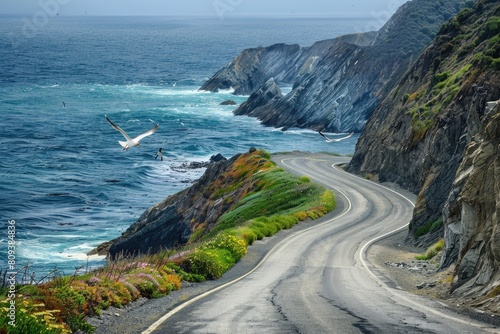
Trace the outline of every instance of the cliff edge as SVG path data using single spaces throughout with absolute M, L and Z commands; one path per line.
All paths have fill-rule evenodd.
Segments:
M 437 37 L 373 114 L 357 144 L 355 154 L 347 170 L 385 181 L 395 182 L 418 195 L 417 202 L 407 241 L 424 247 L 445 235 L 445 249 L 441 264 L 443 268 L 455 262 L 456 268 L 452 290 L 457 294 L 480 299 L 487 295 L 493 297 L 499 294 L 499 257 L 498 230 L 500 222 L 498 214 L 498 204 L 500 181 L 498 177 L 498 128 L 499 110 L 496 102 L 500 97 L 500 5 L 495 1 L 478 1 L 472 7 L 463 9 L 457 16 L 443 25 Z
M 332 131 L 361 131 L 364 127 L 367 119 L 388 93 L 397 83 L 414 60 L 431 41 L 442 23 L 457 13 L 464 4 L 463 0 L 414 0 L 405 3 L 379 31 L 348 35 L 315 43 L 310 47 L 282 44 L 245 50 L 204 84 L 200 89 L 212 91 L 233 88 L 235 94 L 250 95 L 272 77 L 278 83 L 293 85 L 293 91 L 281 98 L 273 100 L 247 111 L 246 115 L 257 117 L 265 125 L 277 127 L 296 127 Z

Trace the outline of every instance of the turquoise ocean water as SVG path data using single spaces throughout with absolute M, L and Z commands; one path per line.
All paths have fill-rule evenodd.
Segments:
M 282 42 L 307 46 L 316 41 L 361 30 L 366 23 L 365 19 L 267 19 L 245 18 L 220 20 L 216 19 L 154 17 L 55 17 L 28 34 L 23 32 L 25 19 L 15 16 L 0 16 L 0 220 L 0 269 L 7 269 L 7 228 L 9 220 L 16 220 L 16 268 L 29 264 L 41 276 L 55 267 L 67 274 L 72 274 L 76 267 L 97 266 L 103 263 L 103 258 L 85 256 L 87 252 L 102 242 L 117 237 L 150 206 L 187 187 L 203 173 L 204 169 L 188 170 L 180 167 L 184 162 L 205 161 L 212 155 L 220 153 L 227 157 L 246 151 L 252 146 L 274 152 L 297 150 L 337 152 L 345 155 L 353 152 L 357 136 L 340 143 L 326 143 L 316 132 L 291 128 L 287 132 L 261 126 L 256 119 L 232 116 L 233 107 L 219 105 L 223 100 L 232 99 L 241 104 L 247 96 L 234 96 L 229 92 L 211 93 L 197 91 L 203 82 L 245 48 Z M 159 123 L 158 133 L 144 139 L 141 147 L 123 151 L 117 141 L 124 138 L 105 121 L 105 114 L 130 134 L 138 134 Z M 163 162 L 153 159 L 159 147 L 163 148 L 166 157 Z M 285 92 L 292 88 L 283 86 Z

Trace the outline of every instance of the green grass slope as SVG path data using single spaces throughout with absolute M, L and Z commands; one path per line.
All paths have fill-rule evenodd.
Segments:
M 25 272 L 17 275 L 32 284 L 11 284 L 5 270 L 0 272 L 3 282 L 0 292 L 0 333 L 65 333 L 80 332 L 91 333 L 95 329 L 86 322 L 87 316 L 97 316 L 104 310 L 112 306 L 120 308 L 141 297 L 158 298 L 182 287 L 182 281 L 199 282 L 220 277 L 247 253 L 247 247 L 255 240 L 270 236 L 282 229 L 290 228 L 298 222 L 309 218 L 315 219 L 334 209 L 335 201 L 333 193 L 313 183 L 307 178 L 290 175 L 271 161 L 269 153 L 259 150 L 252 151 L 238 156 L 231 167 L 221 174 L 198 195 L 207 197 L 208 203 L 226 201 L 230 208 L 213 224 L 209 225 L 202 221 L 193 220 L 194 231 L 188 244 L 183 248 L 110 261 L 103 267 L 82 275 L 62 276 L 56 271 L 49 274 L 45 280 L 37 282 L 30 278 L 29 268 L 24 268 Z M 15 297 L 8 291 L 15 291 Z

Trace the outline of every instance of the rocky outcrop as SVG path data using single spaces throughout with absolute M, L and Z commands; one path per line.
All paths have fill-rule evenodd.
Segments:
M 220 105 L 223 106 L 230 106 L 237 105 L 237 103 L 233 100 L 228 100 L 221 102 Z
M 261 47 L 244 51 L 230 63 L 211 78 L 200 89 L 214 91 L 221 89 L 235 88 L 235 94 L 250 94 L 272 77 L 279 83 L 293 84 L 293 91 L 281 99 L 274 99 L 264 107 L 260 106 L 258 110 L 249 110 L 247 114 L 257 117 L 266 125 L 278 127 L 300 127 L 318 130 L 341 131 L 362 130 L 367 119 L 385 96 L 394 87 L 413 60 L 432 39 L 442 22 L 457 12 L 464 2 L 460 0 L 444 0 L 437 3 L 431 0 L 415 0 L 405 3 L 390 20 L 377 32 L 350 35 L 319 42 L 308 48 L 301 48 L 297 45 L 288 45 L 280 44 L 265 48 Z
M 250 95 L 258 88 L 265 84 L 268 79 L 273 78 L 278 82 L 292 84 L 299 78 L 310 74 L 313 70 L 320 56 L 326 52 L 334 45 L 341 43 L 355 43 L 359 45 L 364 45 L 372 43 L 376 37 L 376 33 L 370 32 L 369 33 L 355 34 L 348 35 L 337 38 L 317 42 L 309 47 L 301 47 L 297 44 L 289 45 L 281 43 L 266 47 L 261 46 L 244 50 L 233 60 L 221 69 L 199 89 L 214 92 L 221 90 L 234 89 L 234 94 L 239 95 Z
M 267 48 L 261 47 L 244 50 L 231 62 L 219 71 L 199 89 L 215 92 L 221 90 L 234 89 L 234 94 L 241 95 L 249 95 L 256 89 L 264 84 L 270 77 L 282 78 L 288 70 L 288 64 L 285 60 L 292 62 L 298 57 L 300 57 L 300 45 L 295 45 L 277 44 Z
M 219 218 L 232 209 L 244 196 L 253 191 L 256 186 L 252 179 L 253 173 L 268 168 L 272 163 L 266 158 L 262 158 L 262 152 L 252 148 L 245 154 L 239 154 L 228 160 L 219 155 L 212 157 L 212 161 L 219 161 L 210 164 L 202 177 L 189 188 L 168 198 L 145 211 L 120 237 L 102 244 L 94 250 L 92 254 L 108 255 L 112 258 L 119 256 L 126 256 L 157 252 L 163 249 L 170 249 L 182 246 L 211 231 L 216 225 Z M 243 171 L 241 166 L 247 166 Z
M 423 54 L 405 75 L 400 83 L 376 111 L 368 123 L 356 146 L 356 151 L 349 167 L 350 171 L 365 174 L 376 174 L 381 181 L 395 182 L 415 193 L 419 194 L 413 220 L 411 224 L 411 234 L 424 244 L 434 241 L 442 234 L 442 223 L 441 212 L 450 192 L 456 173 L 464 155 L 464 149 L 479 130 L 487 101 L 496 100 L 500 95 L 500 85 L 498 72 L 489 58 L 478 59 L 477 54 L 482 54 L 491 46 L 488 37 L 473 49 L 469 48 L 477 38 L 478 31 L 477 25 L 487 25 L 485 16 L 493 15 L 494 10 L 491 5 L 475 14 L 469 14 L 460 27 L 456 18 L 444 25 L 435 41 Z M 475 30 L 465 40 L 463 34 L 468 31 L 468 27 Z M 436 233 L 428 235 L 429 231 Z
M 357 143 L 356 151 L 347 170 L 358 173 L 376 175 L 380 181 L 395 182 L 418 195 L 416 206 L 407 241 L 426 246 L 445 235 L 445 249 L 441 264 L 443 268 L 456 263 L 455 276 L 453 286 L 454 294 L 483 300 L 485 296 L 493 297 L 500 294 L 497 287 L 499 283 L 499 179 L 499 123 L 498 107 L 488 101 L 497 101 L 500 97 L 500 44 L 498 18 L 500 7 L 497 1 L 478 1 L 473 7 L 462 10 L 456 17 L 444 24 L 434 42 L 425 51 L 374 113 Z
M 275 100 L 279 99 L 283 97 L 282 91 L 275 82 L 273 78 L 270 78 L 264 85 L 259 88 L 249 97 L 247 101 L 241 104 L 240 107 L 233 111 L 234 115 L 248 115 L 252 116 L 252 112 L 257 111 L 262 107 Z
M 157 252 L 162 249 L 172 248 L 186 244 L 189 240 L 196 222 L 204 221 L 208 224 L 214 223 L 220 217 L 221 213 L 228 209 L 227 204 L 210 202 L 206 189 L 210 183 L 214 182 L 221 174 L 231 169 L 238 156 L 210 164 L 202 177 L 188 189 L 177 194 L 170 196 L 162 202 L 146 210 L 135 223 L 130 226 L 121 236 L 107 243 L 106 247 L 101 247 L 100 254 L 108 253 L 112 257 L 119 255 L 133 255 Z
M 457 261 L 453 286 L 454 293 L 461 295 L 467 294 L 485 296 L 500 283 L 500 113 L 500 101 L 488 103 L 487 109 L 482 121 L 480 130 L 474 137 L 466 149 L 465 156 L 458 170 L 452 191 L 443 211 L 445 227 L 445 248 L 440 266 L 445 267 Z

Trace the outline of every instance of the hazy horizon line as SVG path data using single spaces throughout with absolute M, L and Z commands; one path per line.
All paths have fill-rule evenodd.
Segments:
M 53 16 L 53 18 L 62 17 L 185 17 L 208 18 L 222 20 L 234 18 L 312 18 L 335 19 L 369 19 L 373 17 L 369 15 L 356 15 L 322 14 L 290 14 L 284 13 L 280 14 L 278 13 L 266 14 L 260 13 L 248 14 L 250 13 L 241 14 L 233 13 L 235 14 L 227 15 L 221 18 L 215 14 L 163 14 L 165 15 L 157 14 L 60 14 Z M 29 17 L 33 15 L 33 13 L 0 13 L 0 17 L 4 17 L 8 16 L 13 17 Z

